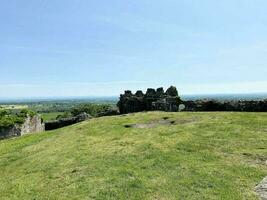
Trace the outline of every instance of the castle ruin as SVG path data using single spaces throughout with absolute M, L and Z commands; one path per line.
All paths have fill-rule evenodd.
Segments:
M 28 134 L 36 133 L 41 132 L 45 130 L 44 124 L 42 121 L 41 117 L 38 115 L 36 115 L 32 116 L 28 114 L 24 121 L 24 123 L 20 124 L 14 124 L 13 126 L 5 127 L 0 127 L 0 139 L 10 138 L 12 137 L 16 137 Z
M 118 105 L 120 113 L 123 114 L 136 112 L 147 111 L 152 111 L 157 110 L 171 112 L 175 112 L 179 110 L 179 105 L 181 102 L 181 100 L 178 94 L 176 87 L 172 86 L 166 90 L 166 93 L 162 87 L 157 89 L 148 88 L 145 94 L 140 90 L 139 90 L 134 94 L 129 90 L 125 91 L 125 93 L 120 95 L 120 99 L 117 105 Z

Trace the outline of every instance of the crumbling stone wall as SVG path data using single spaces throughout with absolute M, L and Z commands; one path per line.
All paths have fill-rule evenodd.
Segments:
M 44 122 L 43 124 L 41 117 L 39 115 L 35 115 L 32 117 L 28 116 L 25 120 L 26 121 L 22 124 L 21 129 L 21 135 L 24 135 L 32 133 L 36 133 L 44 131 Z
M 208 100 L 202 99 L 204 100 L 186 101 L 182 101 L 185 106 L 184 112 L 185 111 L 228 111 L 249 112 L 267 112 L 267 99 L 265 100 L 252 101 L 244 100 L 238 100 L 224 101 L 212 100 Z
M 164 111 L 173 112 L 178 111 L 181 100 L 178 94 L 176 87 L 172 86 L 170 88 L 169 87 L 165 93 L 163 88 L 153 89 L 152 88 L 148 88 L 145 94 L 140 90 L 139 90 L 134 94 L 133 95 L 131 91 L 128 90 L 124 92 L 126 93 L 120 95 L 120 99 L 117 105 L 118 105 L 120 113 L 123 114 L 137 112 L 145 111 L 160 110 Z
M 61 119 L 48 122 L 45 123 L 45 130 L 52 130 L 60 128 L 67 126 L 84 121 L 88 119 L 92 118 L 89 114 L 85 113 L 82 113 L 74 117 L 65 118 Z
M 20 124 L 16 124 L 10 127 L 6 127 L 0 128 L 0 139 L 2 139 L 20 136 L 28 134 L 41 132 L 45 130 L 44 127 L 44 125 L 40 116 L 39 115 L 35 115 L 33 116 L 27 115 L 23 124 L 19 125 Z
M 12 137 L 16 137 L 21 135 L 21 130 L 19 125 L 13 125 L 15 126 L 7 127 L 1 127 L 0 130 L 0 139 L 10 138 Z

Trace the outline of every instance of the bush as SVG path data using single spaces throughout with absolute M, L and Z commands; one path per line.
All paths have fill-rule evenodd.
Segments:
M 78 106 L 73 108 L 72 110 L 71 108 L 71 114 L 74 116 L 76 116 L 84 112 L 85 112 L 90 115 L 95 117 L 100 113 L 104 112 L 110 109 L 111 109 L 111 105 L 105 104 L 82 104 Z
M 9 113 L 5 110 L 0 110 L 0 117 L 2 117 L 8 114 Z
M 26 116 L 27 118 L 27 115 L 30 115 L 32 118 L 36 113 L 30 110 L 24 109 L 19 112 L 15 114 L 14 114 L 10 111 L 4 110 L 0 111 L 0 128 L 3 128 L 12 126 L 16 124 L 20 124 L 24 123 Z
M 61 114 L 56 117 L 57 120 L 67 118 L 72 117 L 72 114 L 70 112 L 66 112 L 62 114 Z

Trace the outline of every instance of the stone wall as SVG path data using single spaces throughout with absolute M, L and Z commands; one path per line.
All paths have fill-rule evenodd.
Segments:
M 60 128 L 74 124 L 84 121 L 88 119 L 92 118 L 89 114 L 85 113 L 82 113 L 74 117 L 65 118 L 61 119 L 48 122 L 45 123 L 45 130 L 52 130 Z
M 108 109 L 102 112 L 99 112 L 96 117 L 100 117 L 109 116 L 119 115 L 120 114 L 117 108 L 112 108 Z
M 267 112 L 267 99 L 263 100 L 225 100 L 203 99 L 191 101 L 182 101 L 178 95 L 177 89 L 172 86 L 164 92 L 163 88 L 154 89 L 148 88 L 145 94 L 139 89 L 134 95 L 130 90 L 126 90 L 125 93 L 120 95 L 120 99 L 117 105 L 119 109 L 120 114 L 132 113 L 134 112 L 149 111 L 158 110 L 170 112 L 183 111 L 225 111 L 248 112 Z
M 224 101 L 212 100 L 208 100 L 202 99 L 204 100 L 186 101 L 182 101 L 185 106 L 184 111 L 228 111 L 249 112 L 267 112 L 267 99 L 265 100 L 252 101 L 244 100 L 238 100 Z
M 15 124 L 15 125 L 10 127 L 0 128 L 0 139 L 4 139 L 7 138 L 20 136 L 28 134 L 41 132 L 45 130 L 44 128 L 44 124 L 43 124 L 41 119 L 39 115 L 35 115 L 33 116 L 27 115 L 23 124 L 19 125 L 20 124 Z
M 21 129 L 21 135 L 24 135 L 32 133 L 36 133 L 44 131 L 44 123 L 43 125 L 42 120 L 40 116 L 36 115 L 35 115 L 32 117 L 28 116 L 25 120 L 24 124 L 22 124 Z
M 145 94 L 140 90 L 139 90 L 134 94 L 133 95 L 131 91 L 128 90 L 124 92 L 126 93 L 120 95 L 120 99 L 117 105 L 118 105 L 120 113 L 123 114 L 137 112 L 146 111 L 159 110 L 173 112 L 178 111 L 181 100 L 178 94 L 176 87 L 170 86 L 172 87 L 168 88 L 166 92 L 164 92 L 163 88 L 153 89 L 151 88 L 147 89 L 146 93 Z
M 21 130 L 19 125 L 13 125 L 15 126 L 0 128 L 0 139 L 10 138 L 12 137 L 16 137 L 21 135 Z

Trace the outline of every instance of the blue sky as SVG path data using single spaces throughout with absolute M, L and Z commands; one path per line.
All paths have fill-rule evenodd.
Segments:
M 219 1 L 209 0 L 83 0 L 29 0 L 25 1 L 17 0 L 0 0 L 0 97 L 76 96 L 104 96 L 117 95 L 125 89 L 135 90 L 141 88 L 176 85 L 181 94 L 238 93 L 248 93 L 267 92 L 267 0 L 223 0 Z

